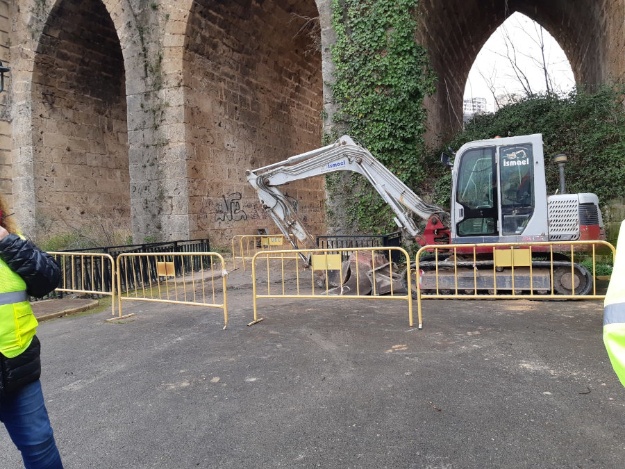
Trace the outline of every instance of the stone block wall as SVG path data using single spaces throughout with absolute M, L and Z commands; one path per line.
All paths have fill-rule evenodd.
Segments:
M 316 15 L 314 4 L 302 5 L 296 15 L 287 3 L 269 0 L 263 3 L 207 5 L 196 3 L 191 11 L 184 58 L 185 112 L 189 150 L 188 168 L 190 231 L 191 237 L 199 237 L 209 232 L 211 239 L 230 239 L 236 234 L 263 229 L 276 233 L 277 228 L 261 207 L 257 196 L 246 180 L 246 172 L 320 146 L 321 140 L 320 114 L 322 106 L 320 52 L 311 47 L 311 38 L 307 35 L 304 17 L 312 18 Z M 323 177 L 285 185 L 283 189 L 294 201 L 308 228 L 315 234 L 323 233 L 325 195 Z
M 216 2 L 186 0 L 145 2 L 141 0 L 59 0 L 55 2 L 0 0 L 9 11 L 3 22 L 11 35 L 11 51 L 16 58 L 12 72 L 13 85 L 3 99 L 13 99 L 12 136 L 0 141 L 8 150 L 1 161 L 13 175 L 1 182 L 17 195 L 15 202 L 24 231 L 36 238 L 72 231 L 97 239 L 114 231 L 132 232 L 133 242 L 209 237 L 213 246 L 228 245 L 233 234 L 255 234 L 259 228 L 277 232 L 245 178 L 245 171 L 321 146 L 322 79 L 315 0 L 296 2 L 285 0 Z M 325 235 L 324 214 L 325 186 L 323 177 L 292 184 L 285 188 L 311 232 Z
M 111 18 L 100 0 L 66 0 L 60 3 L 47 22 L 39 44 L 32 77 L 32 125 L 37 131 L 33 134 L 34 186 L 37 211 L 36 230 L 52 235 L 70 232 L 79 229 L 84 236 L 104 241 L 116 231 L 123 230 L 130 234 L 130 209 L 128 155 L 127 116 L 124 64 L 121 49 Z
M 625 199 L 616 199 L 608 202 L 602 209 L 602 214 L 604 218 L 606 229 L 607 241 L 611 242 L 614 245 L 616 245 L 622 222 L 625 221 Z
M 0 0 L 0 58 L 11 66 L 8 91 L 0 96 L 0 190 L 12 197 L 20 223 L 28 235 L 39 237 L 69 230 L 87 233 L 99 226 L 101 231 L 121 230 L 132 234 L 134 242 L 209 237 L 214 245 L 227 245 L 233 234 L 253 234 L 260 228 L 276 231 L 245 178 L 245 170 L 261 167 L 320 146 L 322 128 L 330 132 L 334 108 L 328 83 L 332 82 L 330 0 L 235 0 L 227 3 L 204 0 L 55 0 Z M 461 125 L 463 89 L 473 61 L 492 32 L 516 10 L 540 22 L 558 40 L 570 59 L 577 81 L 591 85 L 625 79 L 624 30 L 625 0 L 579 0 L 544 2 L 537 0 L 452 0 L 446 1 L 420 0 L 421 26 L 417 39 L 428 48 L 432 65 L 439 78 L 436 93 L 428 101 L 428 141 L 432 146 Z M 325 234 L 325 189 L 323 177 L 290 184 L 284 188 L 312 233 Z
M 625 25 L 625 0 L 576 0 L 545 2 L 540 0 L 497 0 L 486 2 L 478 0 L 454 0 L 442 2 L 435 0 L 420 0 L 421 26 L 418 38 L 428 50 L 433 68 L 438 76 L 437 91 L 427 102 L 429 116 L 427 140 L 434 146 L 462 126 L 462 100 L 468 74 L 479 52 L 492 33 L 514 12 L 519 12 L 538 22 L 557 40 L 570 62 L 577 83 L 592 87 L 604 83 L 622 82 L 625 77 Z

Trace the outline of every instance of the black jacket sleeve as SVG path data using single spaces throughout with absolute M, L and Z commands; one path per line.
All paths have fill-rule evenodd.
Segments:
M 42 297 L 49 293 L 58 287 L 60 281 L 61 275 L 60 267 L 54 258 L 34 245 L 31 241 L 23 239 L 13 233 L 0 240 L 0 258 L 16 273 L 25 281 L 27 288 L 27 293 L 31 296 L 38 297 Z

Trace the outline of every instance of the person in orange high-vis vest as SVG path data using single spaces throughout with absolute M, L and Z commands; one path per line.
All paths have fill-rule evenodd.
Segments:
M 621 225 L 617 246 L 616 255 L 613 270 L 604 303 L 603 337 L 605 346 L 615 372 L 623 385 L 625 387 L 625 220 Z
M 41 297 L 57 288 L 60 278 L 60 268 L 52 257 L 39 249 L 31 242 L 18 235 L 12 219 L 0 194 L 0 418 L 14 443 L 21 452 L 26 469 L 58 469 L 63 467 L 44 402 L 40 379 L 41 370 L 40 353 L 40 343 L 36 335 L 37 323 L 29 302 L 30 296 Z

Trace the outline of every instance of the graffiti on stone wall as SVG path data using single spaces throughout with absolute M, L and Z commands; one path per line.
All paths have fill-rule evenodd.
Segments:
M 264 210 L 260 209 L 258 202 L 251 203 L 242 203 L 242 194 L 239 192 L 233 192 L 222 196 L 220 203 L 216 204 L 215 211 L 215 221 L 220 222 L 238 222 L 250 219 L 265 219 L 267 216 Z M 298 208 L 298 203 L 296 199 L 288 195 L 284 196 L 297 214 Z M 246 209 L 251 211 L 254 215 L 248 216 Z
M 234 191 L 225 193 L 220 196 L 203 198 L 197 217 L 197 223 L 199 231 L 208 231 L 216 229 L 225 229 L 229 227 L 239 226 L 243 223 L 252 226 L 271 220 L 268 214 L 263 208 L 258 198 L 243 197 L 242 192 Z M 318 218 L 322 219 L 319 203 L 303 204 L 292 196 L 284 195 L 304 224 L 309 222 L 316 223 Z M 272 222 L 267 226 L 274 226 Z
M 234 192 L 226 195 L 222 195 L 223 204 L 221 207 L 217 207 L 216 214 L 216 221 L 233 221 L 235 222 L 249 219 L 246 213 L 241 206 L 242 193 L 238 192 Z

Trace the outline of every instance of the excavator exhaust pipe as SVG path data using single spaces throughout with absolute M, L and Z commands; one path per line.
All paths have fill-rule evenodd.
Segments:
M 554 162 L 558 164 L 559 174 L 560 194 L 566 194 L 565 174 L 564 169 L 566 163 L 568 158 L 566 154 L 560 153 L 553 158 Z

